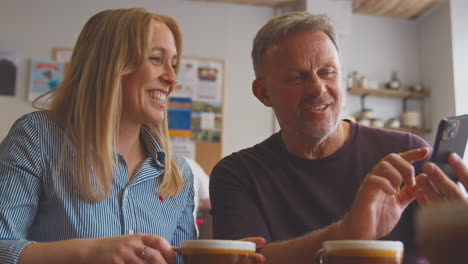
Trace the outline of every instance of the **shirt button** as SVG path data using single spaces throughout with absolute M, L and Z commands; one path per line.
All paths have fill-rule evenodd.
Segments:
M 124 194 L 126 196 L 127 196 L 129 191 L 127 190 L 129 189 L 125 189 Z
M 134 233 L 134 230 L 133 229 L 129 229 L 128 233 L 131 235 L 135 234 Z

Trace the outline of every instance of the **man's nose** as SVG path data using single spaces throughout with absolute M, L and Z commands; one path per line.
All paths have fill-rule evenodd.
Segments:
M 308 93 L 314 96 L 320 96 L 325 92 L 326 92 L 325 82 L 316 74 L 312 73 L 310 78 L 306 85 L 306 89 Z

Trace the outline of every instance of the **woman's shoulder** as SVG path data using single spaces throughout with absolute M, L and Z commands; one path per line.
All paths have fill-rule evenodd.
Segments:
M 36 125 L 37 126 L 45 126 L 54 125 L 58 123 L 59 117 L 56 113 L 50 111 L 42 110 L 38 110 L 40 111 L 35 111 L 25 114 L 19 118 L 16 122 L 16 123 L 21 124 L 32 123 Z
M 191 182 L 193 182 L 193 174 L 191 169 L 187 161 L 182 155 L 176 154 L 172 154 L 173 159 L 174 159 L 181 174 L 187 182 L 188 179 Z
M 24 131 L 32 133 L 39 131 L 44 130 L 44 127 L 49 127 L 56 123 L 52 120 L 54 120 L 54 114 L 50 112 L 44 111 L 35 111 L 23 115 L 16 120 L 12 125 L 11 130 L 16 131 Z

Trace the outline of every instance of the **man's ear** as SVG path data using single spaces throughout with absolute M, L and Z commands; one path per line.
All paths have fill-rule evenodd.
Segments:
M 268 107 L 272 107 L 272 103 L 269 96 L 267 89 L 267 88 L 264 83 L 260 80 L 257 79 L 253 81 L 252 85 L 252 89 L 253 93 L 264 105 Z

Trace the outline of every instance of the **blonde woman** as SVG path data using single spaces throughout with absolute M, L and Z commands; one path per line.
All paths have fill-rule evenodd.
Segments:
M 177 258 L 171 246 L 180 246 L 181 241 L 195 238 L 195 227 L 193 221 L 193 175 L 183 159 L 174 157 L 169 153 L 166 113 L 166 99 L 174 87 L 181 54 L 182 38 L 178 25 L 172 18 L 150 13 L 143 9 L 105 10 L 95 15 L 86 23 L 77 41 L 67 74 L 59 87 L 51 93 L 47 109 L 25 115 L 16 122 L 0 146 L 0 263 L 175 263 Z

